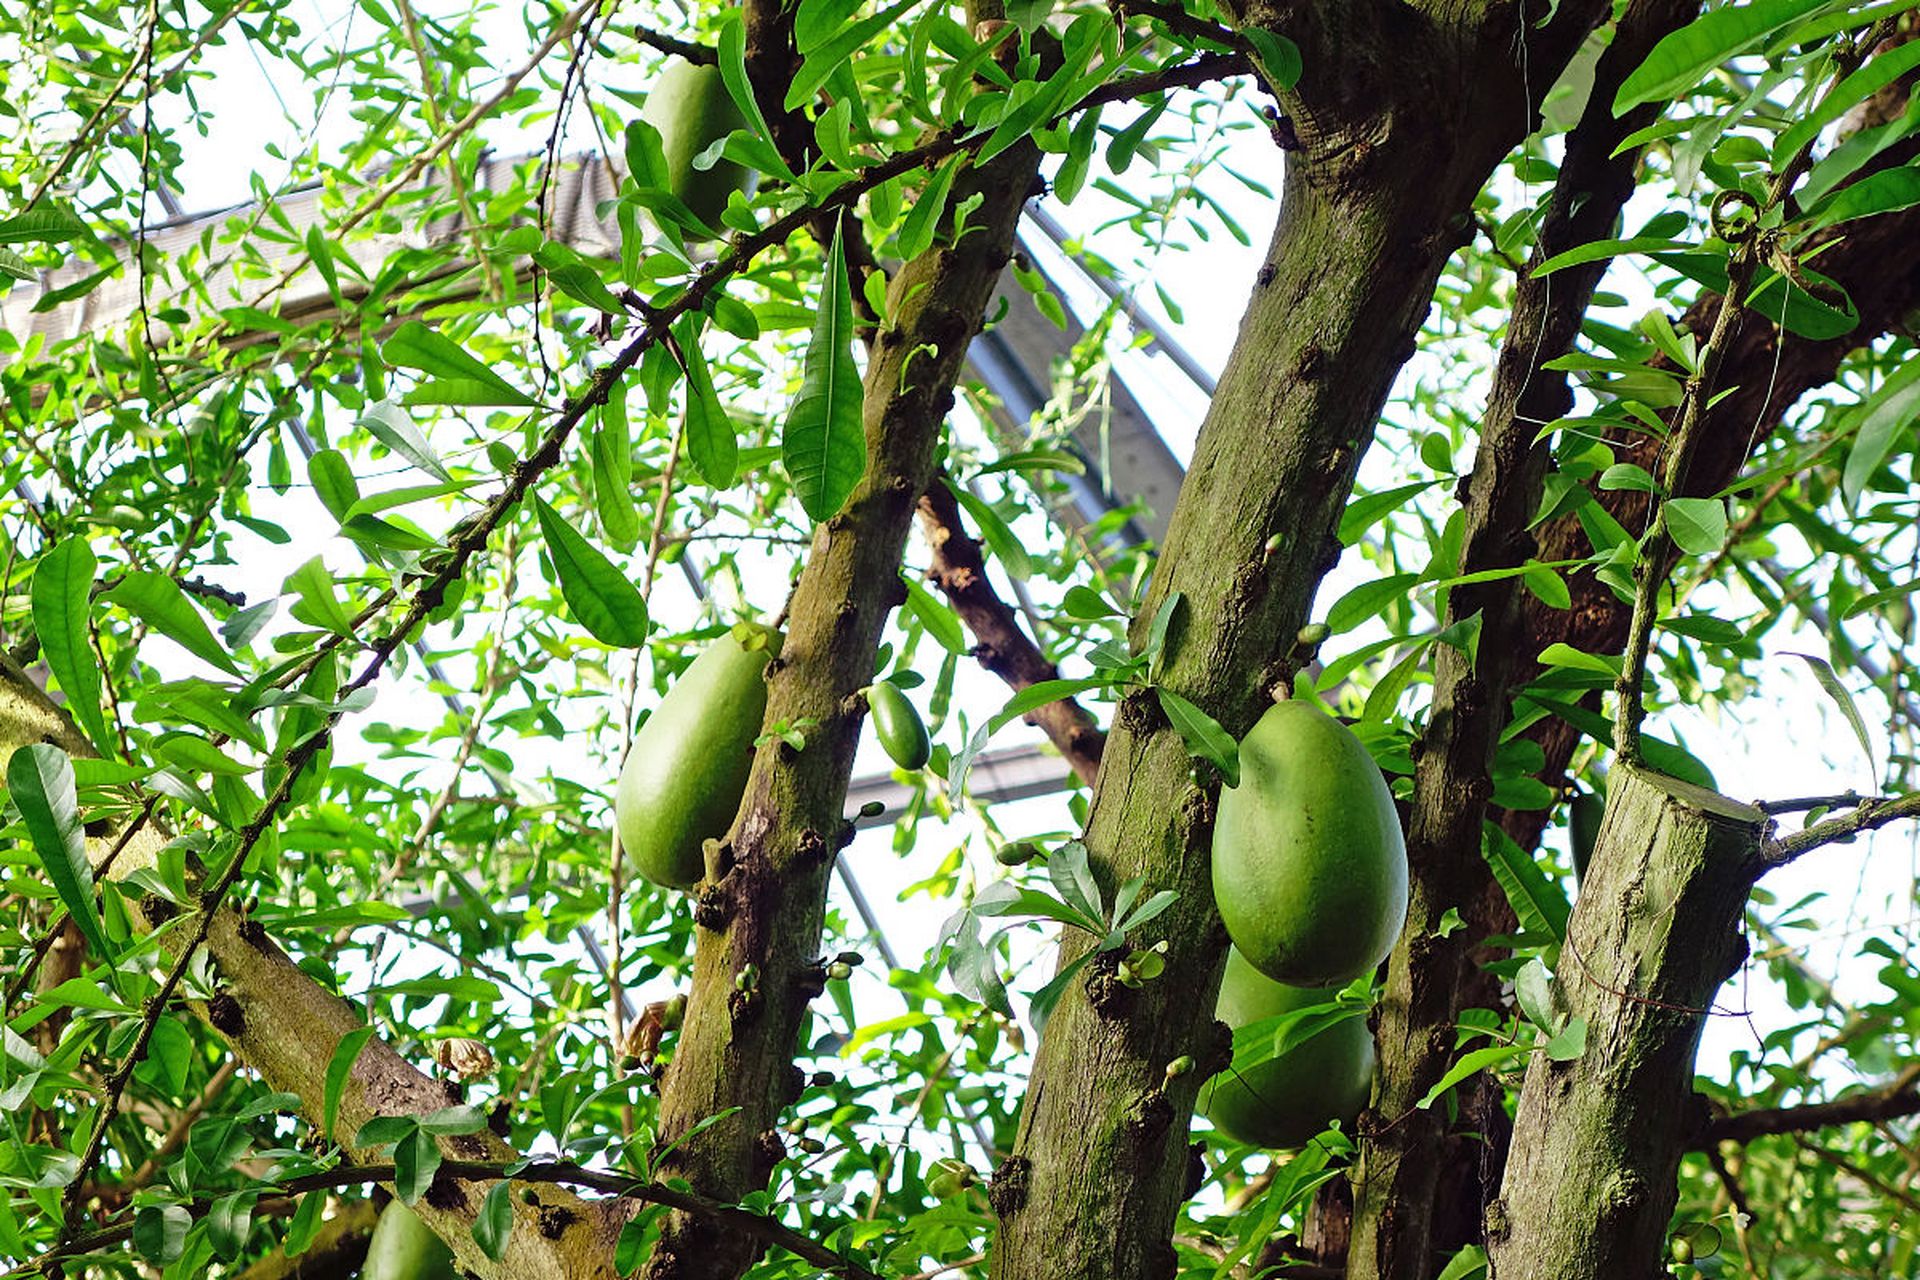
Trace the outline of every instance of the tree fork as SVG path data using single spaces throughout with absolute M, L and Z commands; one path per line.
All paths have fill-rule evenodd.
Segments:
M 795 591 L 782 655 L 770 666 L 766 723 L 806 724 L 806 745 L 796 753 L 776 739 L 759 749 L 718 877 L 703 883 L 692 992 L 660 1104 L 661 1145 L 675 1143 L 708 1117 L 733 1112 L 678 1144 L 664 1165 L 666 1175 L 684 1177 L 702 1194 L 733 1201 L 761 1187 L 784 1154 L 776 1117 L 795 1100 L 793 1060 L 797 1035 L 820 981 L 817 961 L 829 875 L 846 827 L 845 798 L 864 709 L 857 692 L 872 680 L 885 620 L 904 595 L 897 573 L 918 497 L 932 479 L 936 449 L 968 346 L 1008 257 L 1017 220 L 1038 165 L 1038 151 L 1023 141 L 978 170 L 964 170 L 951 202 L 956 208 L 976 190 L 985 197 L 958 244 L 940 244 L 898 271 L 889 290 L 888 313 L 875 339 L 863 386 L 868 471 L 843 511 L 817 527 L 807 565 Z M 652 1280 L 729 1279 L 747 1269 L 755 1243 L 698 1216 L 673 1214 L 642 1274 Z
M 1448 1134 L 1444 1112 L 1418 1105 L 1453 1062 L 1452 1037 L 1433 1037 L 1430 1028 L 1456 1025 L 1463 1009 L 1496 1002 L 1499 988 L 1472 961 L 1488 935 L 1512 931 L 1511 911 L 1480 854 L 1494 752 L 1509 720 L 1512 688 L 1527 663 L 1525 592 L 1515 577 L 1456 587 L 1448 598 L 1448 624 L 1479 615 L 1482 632 L 1474 663 L 1452 645 L 1434 646 L 1434 698 L 1418 761 L 1408 836 L 1411 888 L 1407 925 L 1388 963 L 1377 1023 L 1380 1063 L 1373 1108 L 1379 1119 L 1354 1170 L 1355 1216 L 1349 1275 L 1422 1279 L 1432 1273 L 1434 1255 L 1479 1242 L 1483 1199 L 1496 1187 L 1505 1144 L 1474 1119 L 1462 1119 L 1472 1138 Z M 1566 414 L 1572 401 L 1566 374 L 1544 366 L 1572 348 L 1589 301 L 1609 263 L 1576 265 L 1544 279 L 1523 270 L 1516 281 L 1512 316 L 1479 432 L 1479 447 L 1465 489 L 1461 574 L 1519 566 L 1536 552 L 1528 526 L 1539 506 L 1550 455 L 1538 425 Z M 1634 187 L 1639 148 L 1619 152 L 1619 143 L 1658 115 L 1651 104 L 1616 118 L 1611 107 L 1618 86 L 1661 38 L 1697 12 L 1698 0 L 1637 0 L 1622 17 L 1607 52 L 1600 58 L 1586 109 L 1571 134 L 1528 267 L 1576 246 L 1606 237 Z M 1457 1176 L 1462 1162 L 1486 1163 L 1488 1186 Z M 1458 910 L 1468 927 L 1448 932 L 1439 926 L 1448 910 Z
M 1395 374 L 1411 354 L 1440 269 L 1468 231 L 1473 197 L 1526 118 L 1513 66 L 1512 17 L 1453 19 L 1405 6 L 1305 6 L 1250 14 L 1301 45 L 1306 78 L 1281 104 L 1295 122 L 1302 149 L 1290 154 L 1276 233 L 1174 510 L 1165 550 L 1133 634 L 1136 649 L 1159 605 L 1177 591 L 1184 602 L 1167 640 L 1159 682 L 1204 708 L 1237 738 L 1256 720 L 1338 547 L 1333 531 Z M 1227 940 L 1213 905 L 1209 847 L 1217 777 L 1199 781 L 1185 747 L 1148 694 L 1125 698 L 1111 728 L 1085 839 L 1103 893 L 1136 876 L 1179 897 L 1142 940 L 1169 943 L 1165 972 L 1115 1005 L 1096 1008 L 1082 982 L 1070 986 L 1047 1024 L 1025 1099 L 1015 1153 L 995 1179 L 1001 1230 L 992 1265 L 996 1280 L 1161 1280 L 1175 1272 L 1171 1225 L 1186 1188 L 1187 1122 L 1206 1069 L 1167 1080 L 1165 1064 L 1186 1053 L 1213 1070 L 1224 1064 L 1224 1034 L 1212 1015 Z M 1531 66 L 1550 76 L 1594 23 L 1601 5 L 1564 3 L 1546 28 L 1529 28 Z M 1087 944 L 1070 936 L 1059 960 L 1070 963 Z
M 1610 776 L 1608 802 L 1589 871 L 1571 918 L 1554 987 L 1557 1010 L 1588 1025 L 1585 1053 L 1561 1063 L 1536 1053 L 1525 1075 L 1502 1193 L 1487 1212 L 1490 1273 L 1499 1280 L 1619 1280 L 1657 1275 L 1677 1191 L 1676 1174 L 1697 1118 L 1692 1083 L 1698 1042 L 1716 993 L 1747 957 L 1740 923 L 1754 881 L 1766 865 L 1760 855 L 1767 818 L 1759 809 L 1621 761 Z

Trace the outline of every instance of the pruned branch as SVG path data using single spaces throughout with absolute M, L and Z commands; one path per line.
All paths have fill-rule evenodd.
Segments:
M 1015 611 L 993 590 L 979 544 L 967 533 L 949 478 L 943 472 L 919 499 L 919 516 L 922 530 L 934 554 L 928 578 L 938 586 L 977 642 L 973 654 L 985 669 L 1001 678 L 1015 691 L 1058 677 L 1058 669 L 1025 632 Z M 1043 731 L 1084 783 L 1093 783 L 1106 739 L 1093 716 L 1070 697 L 1037 707 L 1025 718 Z

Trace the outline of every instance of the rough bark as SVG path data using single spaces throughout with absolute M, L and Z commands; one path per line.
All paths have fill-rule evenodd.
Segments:
M 365 1021 L 348 1003 L 322 988 L 256 927 L 244 928 L 231 907 L 223 907 L 207 939 L 206 950 L 232 1006 L 223 1009 L 217 1029 L 272 1089 L 299 1095 L 306 1119 L 317 1128 L 323 1122 L 325 1072 L 341 1039 Z M 451 1181 L 417 1204 L 416 1211 L 453 1248 L 458 1265 L 478 1276 L 562 1280 L 571 1277 L 613 1279 L 613 1250 L 624 1215 L 557 1189 L 544 1193 L 542 1210 L 514 1202 L 515 1224 L 505 1257 L 498 1264 L 484 1256 L 470 1230 L 487 1187 Z M 451 1103 L 444 1086 L 421 1073 L 376 1036 L 366 1043 L 341 1094 L 335 1130 L 350 1161 L 376 1164 L 377 1152 L 352 1145 L 352 1135 L 374 1116 L 426 1114 Z M 84 736 L 16 664 L 0 655 L 0 768 L 15 747 L 45 740 L 75 755 L 93 754 Z M 448 1158 L 501 1164 L 519 1154 L 489 1131 L 439 1139 Z M 150 826 L 130 840 L 110 871 L 114 879 L 151 864 L 165 840 Z M 88 841 L 90 854 L 98 861 L 115 842 L 111 833 Z M 192 1001 L 193 1012 L 213 1025 L 205 1002 Z
M 938 586 L 976 641 L 975 656 L 984 668 L 1001 678 L 1015 691 L 1058 677 L 1058 669 L 1023 630 L 1017 616 L 992 588 L 978 543 L 966 533 L 958 504 L 949 488 L 950 481 L 943 475 L 927 488 L 919 503 L 921 526 L 934 555 L 928 577 Z M 1069 697 L 1035 708 L 1025 719 L 1042 730 L 1083 782 L 1091 784 L 1097 776 L 1105 738 L 1092 714 Z
M 1515 69 L 1515 17 L 1370 3 L 1242 13 L 1301 44 L 1306 78 L 1284 101 L 1302 148 L 1290 155 L 1278 225 L 1238 340 L 1204 423 L 1139 627 L 1176 591 L 1184 602 L 1165 649 L 1159 683 L 1199 704 L 1237 737 L 1251 726 L 1307 615 L 1318 580 L 1339 554 L 1333 531 L 1394 375 L 1411 352 L 1440 270 L 1466 232 L 1472 198 L 1529 118 Z M 1209 845 L 1216 778 L 1197 783 L 1192 760 L 1149 693 L 1125 697 L 1108 741 L 1085 841 L 1103 892 L 1136 875 L 1179 899 L 1142 940 L 1169 943 L 1164 975 L 1133 991 L 1096 965 L 1062 997 L 1039 1047 L 1013 1155 L 995 1176 L 991 1196 L 1001 1221 L 994 1276 L 1150 1280 L 1174 1274 L 1170 1229 L 1189 1176 L 1186 1124 L 1200 1080 L 1225 1063 L 1227 1037 L 1211 1016 L 1226 940 L 1211 899 Z M 1549 80 L 1596 18 L 1599 5 L 1563 3 L 1549 27 L 1527 30 L 1529 66 Z M 1167 1081 L 1165 1064 L 1191 1053 L 1203 1069 Z M 1060 963 L 1073 961 L 1086 944 L 1069 937 Z
M 1607 807 L 1588 876 L 1570 922 L 1554 987 L 1557 1008 L 1588 1025 L 1585 1053 L 1568 1062 L 1534 1054 L 1522 1088 L 1502 1193 L 1488 1211 L 1487 1235 L 1491 1275 L 1501 1280 L 1639 1280 L 1664 1274 L 1660 1261 L 1677 1194 L 1676 1175 L 1698 1105 L 1692 1092 L 1695 1052 L 1716 993 L 1747 957 L 1740 926 L 1749 891 L 1763 865 L 1758 856 L 1767 818 L 1758 809 L 1624 763 L 1611 774 Z
M 357 1274 L 368 1250 L 371 1235 L 378 1218 L 378 1211 L 372 1200 L 356 1200 L 340 1205 L 337 1212 L 322 1225 L 308 1248 L 294 1258 L 277 1248 L 239 1274 L 236 1280 L 342 1280 Z
M 661 1143 L 675 1143 L 706 1117 L 739 1109 L 677 1146 L 664 1168 L 705 1194 L 732 1201 L 762 1186 L 783 1153 L 777 1115 L 799 1097 L 799 1075 L 792 1061 L 798 1027 L 824 980 L 818 953 L 830 866 L 852 829 L 842 810 L 865 705 L 858 692 L 873 679 L 875 656 L 887 616 L 905 595 L 897 574 L 916 501 L 932 479 L 935 451 L 967 348 L 1003 266 L 1039 154 L 1023 143 L 964 175 L 953 205 L 977 191 L 985 196 L 958 245 L 939 245 L 901 269 L 891 285 L 887 320 L 877 336 L 865 378 L 866 475 L 843 512 L 820 525 L 794 596 L 782 655 L 770 665 L 767 723 L 809 724 L 803 750 L 772 741 L 758 752 L 740 813 L 698 897 L 694 986 L 660 1104 Z M 674 1214 L 643 1274 L 654 1280 L 736 1276 L 753 1260 L 753 1243 L 702 1220 Z M 751 970 L 751 991 L 736 985 Z
M 1509 718 L 1512 685 L 1528 663 L 1521 579 L 1510 577 L 1454 588 L 1445 620 L 1482 619 L 1476 663 L 1448 644 L 1434 647 L 1434 696 L 1418 759 L 1408 839 L 1411 890 L 1407 923 L 1389 963 L 1375 1025 L 1380 1065 L 1373 1106 L 1376 1116 L 1353 1172 L 1356 1211 L 1348 1275 L 1425 1280 L 1436 1256 L 1478 1241 L 1482 1202 L 1477 1180 L 1458 1177 L 1461 1166 L 1480 1162 L 1483 1126 L 1467 1119 L 1471 1137 L 1449 1138 L 1445 1110 L 1417 1105 L 1454 1061 L 1454 1028 L 1463 1009 L 1495 1003 L 1499 990 L 1474 961 L 1487 936 L 1511 931 L 1511 914 L 1480 853 L 1494 753 Z M 1573 398 L 1565 374 L 1543 367 L 1570 349 L 1607 263 L 1599 261 L 1541 277 L 1519 273 L 1508 332 L 1499 355 L 1473 470 L 1463 486 L 1464 533 L 1459 573 L 1468 574 L 1522 565 L 1537 551 L 1528 525 L 1539 506 L 1550 454 L 1538 426 L 1568 413 Z M 1570 135 L 1529 266 L 1609 234 L 1634 187 L 1639 151 L 1614 154 L 1622 139 L 1654 120 L 1653 105 L 1616 117 L 1611 108 L 1618 86 L 1660 38 L 1698 10 L 1697 0 L 1638 0 L 1625 14 L 1598 65 L 1587 109 Z M 1438 926 L 1448 910 L 1459 911 L 1467 927 L 1448 931 Z

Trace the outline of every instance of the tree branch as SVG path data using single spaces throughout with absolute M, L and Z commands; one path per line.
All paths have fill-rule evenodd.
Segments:
M 1845 815 L 1827 819 L 1787 836 L 1767 840 L 1760 855 L 1767 870 L 1775 869 L 1823 845 L 1849 840 L 1863 832 L 1874 830 L 1904 818 L 1920 816 L 1920 792 L 1867 800 Z
M 630 27 L 630 33 L 636 41 L 643 45 L 667 54 L 677 56 L 695 65 L 713 65 L 717 63 L 717 52 L 705 45 L 671 36 L 640 25 Z
M 943 472 L 927 489 L 919 500 L 919 519 L 934 556 L 928 576 L 941 590 L 976 640 L 974 655 L 985 669 L 1001 678 L 1016 692 L 1039 682 L 1058 678 L 1058 669 L 1025 632 L 1015 611 L 994 592 L 979 545 L 966 532 L 950 480 Z M 1091 784 L 1097 775 L 1105 738 L 1093 716 L 1070 697 L 1037 707 L 1025 718 L 1043 730 L 1084 783 Z
M 1875 1123 L 1920 1114 L 1920 1089 L 1914 1088 L 1911 1070 L 1887 1089 L 1850 1095 L 1833 1101 L 1791 1107 L 1759 1109 L 1718 1116 L 1709 1122 L 1693 1144 L 1699 1150 L 1724 1141 L 1743 1143 L 1767 1136 L 1810 1131 L 1862 1122 Z

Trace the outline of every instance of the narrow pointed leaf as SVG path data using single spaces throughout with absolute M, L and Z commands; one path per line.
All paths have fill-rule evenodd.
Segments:
M 789 414 L 782 439 L 782 460 L 805 512 L 816 521 L 827 520 L 842 508 L 866 470 L 862 384 L 851 351 L 854 323 L 852 296 L 844 257 L 841 233 L 837 227 L 826 265 L 823 296 L 815 318 L 800 391 Z
M 88 621 L 91 591 L 98 563 L 86 541 L 76 534 L 53 546 L 36 565 L 30 589 L 32 614 L 42 656 L 66 698 L 67 709 L 100 750 L 108 750 L 110 739 L 102 711 L 99 669 L 88 641 Z
M 388 364 L 418 370 L 434 380 L 407 397 L 410 403 L 446 403 L 532 406 L 537 402 L 447 337 L 414 319 L 404 322 L 380 348 Z M 458 391 L 460 399 L 435 399 L 430 396 L 435 382 L 449 383 L 448 392 Z
M 176 582 L 165 574 L 149 571 L 131 571 L 102 598 L 122 606 L 156 630 L 198 657 L 231 674 L 238 675 L 240 670 L 229 652 L 216 640 L 200 612 Z
M 65 752 L 48 744 L 31 744 L 18 749 L 7 762 L 7 786 L 13 802 L 20 813 L 33 848 L 61 900 L 86 939 L 91 955 L 100 960 L 111 960 L 115 951 L 109 944 L 94 897 L 92 868 L 87 856 L 71 763 Z
M 689 456 L 705 483 L 716 489 L 729 488 L 736 477 L 738 462 L 738 443 L 735 428 L 715 390 L 709 369 L 698 345 L 699 323 L 697 318 L 689 317 L 679 327 L 680 348 L 684 357 L 687 377 L 686 396 L 686 437 Z
M 604 643 L 627 649 L 644 644 L 648 622 L 646 603 L 629 578 L 616 567 L 543 500 L 535 496 L 535 508 L 568 608 L 589 633 Z

